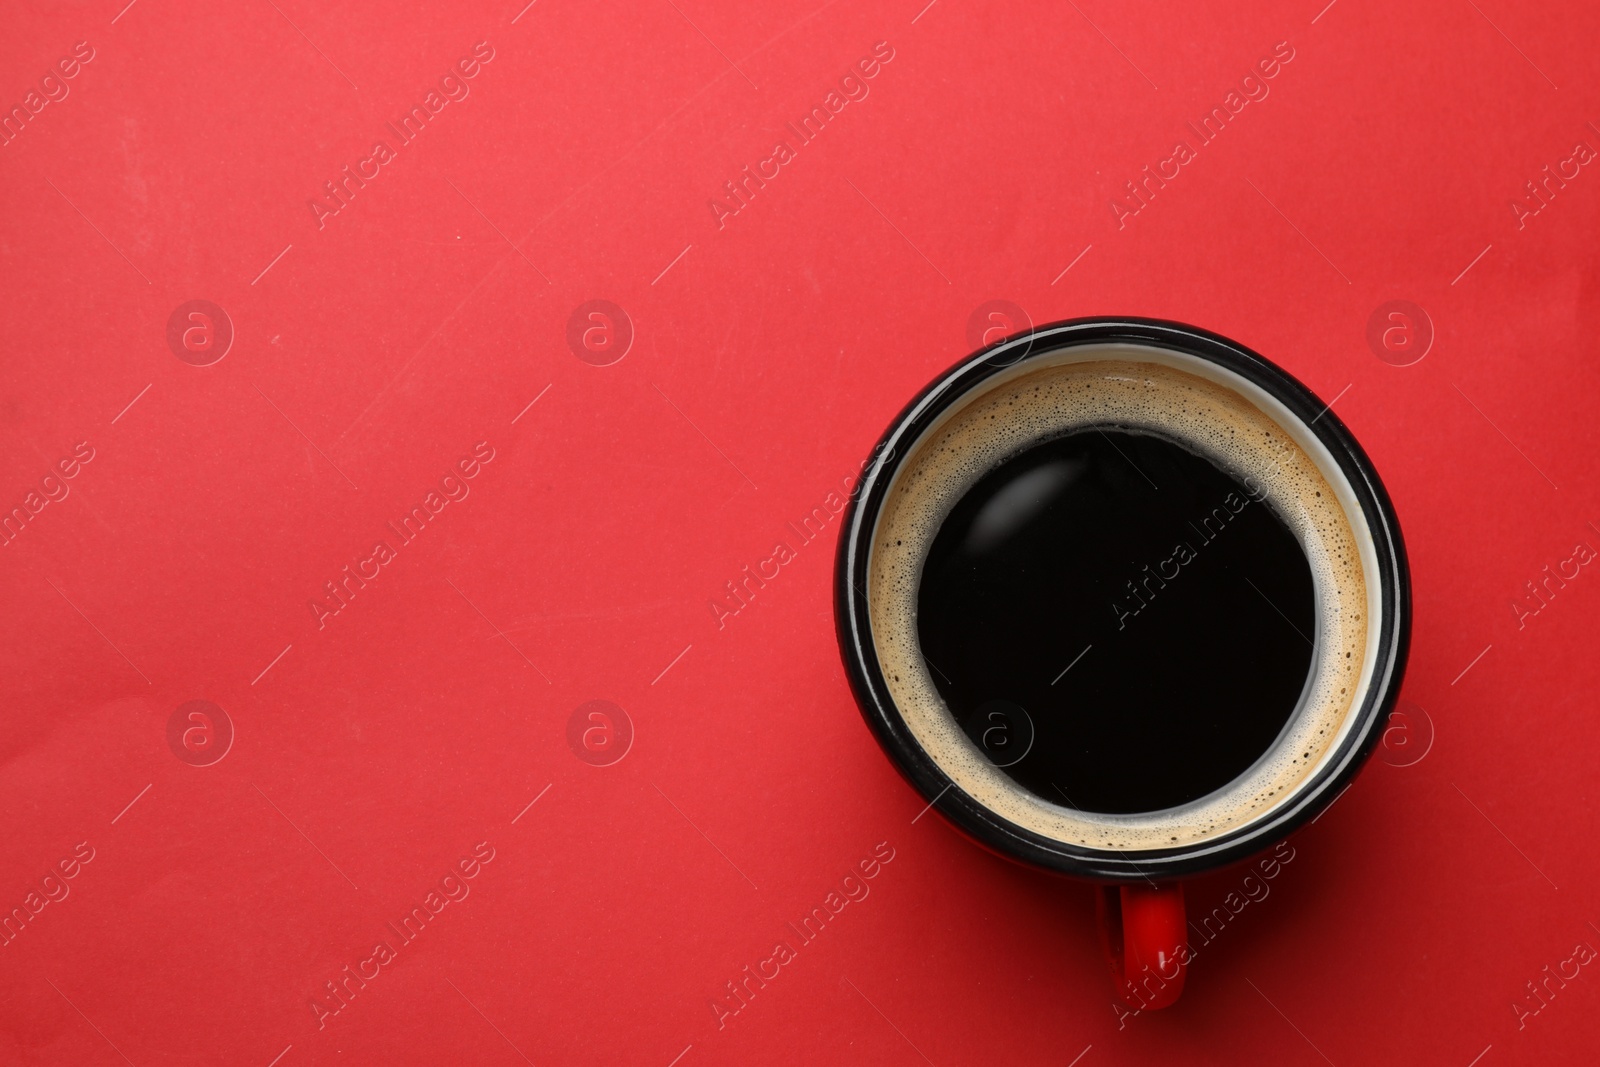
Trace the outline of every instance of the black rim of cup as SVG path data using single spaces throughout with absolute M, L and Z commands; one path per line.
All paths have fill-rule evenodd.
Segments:
M 836 623 L 845 668 L 865 720 L 893 764 L 931 806 L 978 843 L 1005 856 L 1052 871 L 1087 878 L 1118 881 L 1185 876 L 1237 862 L 1269 848 L 1318 815 L 1345 789 L 1377 743 L 1399 692 L 1408 649 L 1411 611 L 1408 564 L 1394 509 L 1372 463 L 1333 411 L 1304 385 L 1265 358 L 1217 334 L 1175 322 L 1136 318 L 1091 318 L 1041 326 L 983 349 L 938 377 L 900 413 L 881 438 L 849 504 L 836 563 Z M 1328 448 L 1354 492 L 1370 535 L 1378 561 L 1381 613 L 1378 657 L 1351 729 L 1289 799 L 1254 822 L 1196 844 L 1127 853 L 1067 844 L 1041 835 L 1001 817 L 961 790 L 916 741 L 889 693 L 872 638 L 866 587 L 872 534 L 889 485 L 906 456 L 930 424 L 987 379 L 1018 364 L 1075 346 L 1127 343 L 1168 350 L 1203 359 L 1235 373 L 1270 393 Z

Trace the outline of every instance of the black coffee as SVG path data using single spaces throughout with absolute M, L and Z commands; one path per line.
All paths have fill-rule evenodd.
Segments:
M 917 593 L 917 634 L 935 686 L 964 731 L 1015 783 L 1054 803 L 1096 814 L 1152 812 L 1197 800 L 1236 780 L 1271 748 L 1289 722 L 1308 680 L 1315 635 L 1313 572 L 1299 543 L 1259 491 L 1178 444 L 1144 433 L 1110 429 L 1081 431 L 1034 445 L 998 465 L 966 491 L 933 540 Z

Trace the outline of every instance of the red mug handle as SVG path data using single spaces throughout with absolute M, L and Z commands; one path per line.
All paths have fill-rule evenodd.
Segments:
M 1181 883 L 1136 883 L 1100 886 L 1097 908 L 1101 937 L 1119 997 L 1129 1006 L 1142 1010 L 1168 1007 L 1177 1000 L 1183 988 L 1189 954 L 1187 946 L 1185 905 Z

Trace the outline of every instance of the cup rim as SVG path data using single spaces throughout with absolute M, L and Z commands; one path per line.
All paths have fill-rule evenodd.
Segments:
M 1316 817 L 1342 793 L 1374 749 L 1398 696 L 1408 653 L 1411 619 L 1409 569 L 1397 515 L 1373 464 L 1334 411 L 1291 374 L 1241 344 L 1200 328 L 1168 320 L 1134 317 L 1092 317 L 1036 326 L 978 351 L 937 376 L 896 416 L 879 440 L 846 509 L 835 566 L 835 619 L 843 665 L 864 719 L 886 755 L 927 804 L 977 843 L 1012 859 L 1058 873 L 1109 881 L 1181 877 L 1224 866 L 1264 851 Z M 1354 493 L 1372 540 L 1377 558 L 1381 626 L 1372 677 L 1344 737 L 1288 800 L 1253 821 L 1207 840 L 1179 846 L 1125 853 L 1056 841 L 1001 817 L 963 791 L 917 742 L 896 706 L 876 656 L 865 592 L 873 531 L 890 483 L 922 433 L 955 403 L 996 374 L 1065 348 L 1120 343 L 1165 349 L 1209 361 L 1267 391 L 1328 449 Z

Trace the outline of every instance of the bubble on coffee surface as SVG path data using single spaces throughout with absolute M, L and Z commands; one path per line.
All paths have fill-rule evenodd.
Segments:
M 1116 358 L 1039 367 L 968 400 L 915 444 L 885 498 L 875 529 L 869 564 L 868 593 L 874 645 L 891 694 L 916 740 L 963 791 L 1000 816 L 1043 836 L 1066 843 L 1122 851 L 1179 847 L 1218 836 L 1261 817 L 1292 794 L 1327 754 L 1364 686 L 1369 615 L 1366 579 L 1354 533 L 1332 487 L 1314 461 L 1279 424 L 1238 393 L 1222 385 L 1162 364 L 1127 359 L 1128 347 L 1118 347 Z M 1182 443 L 1236 478 L 1260 487 L 1272 509 L 1298 540 L 1310 567 L 1315 591 L 1316 630 L 1311 671 L 1299 709 L 1279 739 L 1249 771 L 1217 792 L 1168 811 L 1129 815 L 1098 814 L 1051 803 L 1013 782 L 961 729 L 928 673 L 917 632 L 917 593 L 926 556 L 948 514 L 977 481 L 1004 461 L 1041 440 L 1092 428 L 1143 431 Z

